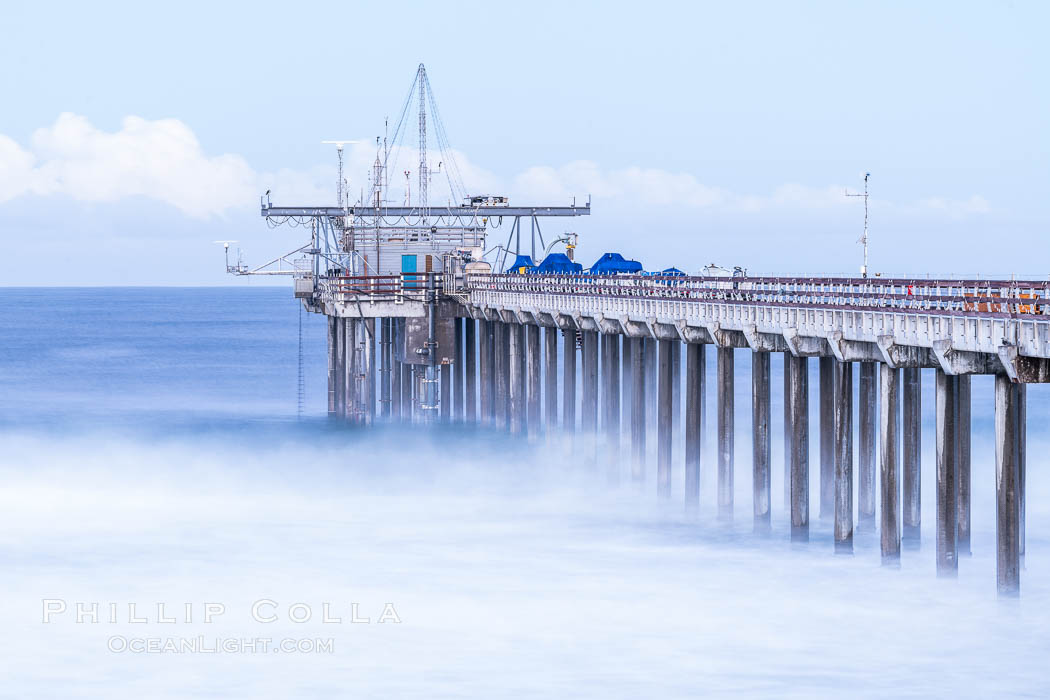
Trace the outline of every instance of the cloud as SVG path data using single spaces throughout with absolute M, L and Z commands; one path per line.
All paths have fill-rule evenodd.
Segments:
M 258 174 L 242 157 L 232 154 L 206 155 L 192 130 L 178 119 L 148 120 L 133 116 L 125 117 L 118 132 L 105 132 L 92 125 L 85 117 L 65 112 L 51 126 L 39 129 L 32 135 L 29 150 L 20 146 L 10 138 L 0 135 L 0 203 L 26 194 L 67 196 L 77 200 L 93 202 L 111 202 L 130 197 L 139 196 L 170 204 L 191 217 L 205 218 L 222 214 L 229 209 L 253 203 L 267 181 L 277 179 L 291 182 L 296 189 L 311 189 L 306 183 L 311 177 L 286 171 L 273 175 Z
M 81 116 L 65 112 L 50 126 L 35 131 L 27 148 L 0 133 L 0 203 L 25 195 L 60 195 L 91 202 L 113 202 L 135 195 L 166 203 L 194 218 L 211 218 L 236 208 L 253 206 L 260 193 L 272 188 L 275 203 L 316 205 L 335 200 L 333 162 L 303 171 L 257 172 L 238 154 L 207 155 L 190 127 L 176 119 L 148 120 L 133 116 L 125 117 L 118 132 L 104 132 Z M 701 182 L 690 173 L 640 167 L 606 169 L 591 161 L 577 161 L 558 166 L 534 166 L 505 179 L 472 162 L 464 153 L 452 152 L 469 193 L 508 194 L 515 203 L 568 203 L 574 198 L 581 202 L 590 194 L 598 203 L 626 207 L 672 205 L 687 209 L 741 213 L 790 210 L 827 210 L 849 206 L 841 185 L 814 187 L 790 182 L 767 193 L 739 193 Z M 963 200 L 934 197 L 903 206 L 880 200 L 878 206 L 913 213 L 924 211 L 957 218 L 987 213 L 991 207 L 985 198 L 976 195 Z M 403 147 L 391 153 L 387 202 L 402 202 L 407 184 L 414 200 L 418 195 L 417 150 Z M 373 142 L 362 142 L 346 149 L 346 175 L 352 202 L 369 189 L 378 148 Z M 427 153 L 432 169 L 442 162 L 441 172 L 432 175 L 430 203 L 444 203 L 450 198 L 446 181 L 450 168 L 441 153 Z

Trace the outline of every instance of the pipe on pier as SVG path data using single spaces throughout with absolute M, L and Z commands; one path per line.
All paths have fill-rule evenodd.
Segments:
M 900 388 L 900 370 L 880 362 L 880 477 L 881 519 L 880 536 L 882 560 L 883 565 L 899 565 L 901 536 L 900 517 L 900 466 L 898 448 L 898 438 L 900 430 L 899 398 Z
M 1003 597 L 1014 597 L 1020 594 L 1020 566 L 1021 560 L 1023 484 L 1022 467 L 1026 429 L 1024 423 L 1026 414 L 1024 385 L 1011 383 L 1006 374 L 997 374 L 995 380 L 996 499 L 997 539 L 997 593 Z
M 557 340 L 559 330 L 555 327 L 545 327 L 544 332 L 544 344 L 545 348 L 544 367 L 544 423 L 546 433 L 549 439 L 555 435 L 558 424 L 558 363 Z
M 944 373 L 941 369 L 936 369 L 936 442 L 937 476 L 936 556 L 938 576 L 957 576 L 958 569 L 957 528 L 957 455 L 956 446 L 958 378 Z
M 853 367 L 850 362 L 834 362 L 834 404 L 833 408 L 835 465 L 834 480 L 834 545 L 836 553 L 852 553 L 853 549 L 853 427 L 852 412 L 853 390 Z
M 860 362 L 859 366 L 858 449 L 858 518 L 857 529 L 875 529 L 875 466 L 876 432 L 875 428 L 876 418 L 876 362 Z
M 522 370 L 524 355 L 522 344 L 523 335 L 519 324 L 508 324 L 509 328 L 508 339 L 509 377 L 509 427 L 511 434 L 518 435 L 524 431 L 525 412 L 525 389 Z
M 734 349 L 730 347 L 719 347 L 717 351 L 718 389 L 718 516 L 724 519 L 732 519 L 734 500 Z
M 771 526 L 771 442 L 770 435 L 771 413 L 771 357 L 769 352 L 755 351 L 752 355 L 752 394 L 753 460 L 753 511 L 754 529 L 758 532 L 768 532 Z
M 829 356 L 821 356 L 818 361 L 819 382 L 820 480 L 819 518 L 823 520 L 832 516 L 834 512 L 835 494 L 834 474 L 835 470 L 834 400 L 835 394 L 834 383 L 836 358 Z
M 644 359 L 645 338 L 631 338 L 626 341 L 630 358 L 632 387 L 631 394 L 631 408 L 630 412 L 631 428 L 632 464 L 631 469 L 632 481 L 638 484 L 644 483 L 645 477 L 646 447 L 646 406 L 648 402 L 645 390 L 646 369 Z
M 659 498 L 669 498 L 671 494 L 672 440 L 672 421 L 673 373 L 672 369 L 673 341 L 660 339 L 658 343 L 658 409 L 657 432 L 657 490 Z
M 967 375 L 957 375 L 956 410 L 956 439 L 955 446 L 957 509 L 957 541 L 959 556 L 969 556 L 971 552 L 971 461 L 970 457 L 971 439 L 971 377 Z
M 902 467 L 903 503 L 902 507 L 903 527 L 903 540 L 906 545 L 917 546 L 921 537 L 921 370 L 917 368 L 903 368 L 902 373 L 902 405 L 901 409 L 902 425 Z
M 576 428 L 576 331 L 572 329 L 562 330 L 563 349 L 562 356 L 563 363 L 562 398 L 562 422 L 563 430 L 574 440 Z
M 791 534 L 792 541 L 808 541 L 809 533 L 809 462 L 808 363 L 807 358 L 792 355 L 789 359 L 789 392 L 787 398 L 789 409 L 789 422 L 785 429 L 791 433 L 790 444 Z

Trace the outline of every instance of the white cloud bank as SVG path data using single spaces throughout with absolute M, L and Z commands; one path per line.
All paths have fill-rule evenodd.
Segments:
M 35 131 L 27 148 L 0 133 L 0 203 L 25 195 L 63 195 L 81 201 L 110 202 L 137 195 L 168 204 L 195 218 L 216 217 L 231 209 L 254 205 L 260 193 L 273 187 L 278 202 L 320 203 L 332 200 L 332 167 L 319 166 L 307 172 L 284 170 L 273 173 L 258 173 L 241 157 L 235 154 L 207 155 L 192 130 L 178 119 L 148 120 L 132 116 L 124 118 L 120 130 L 111 133 L 100 130 L 82 116 L 64 112 L 52 125 Z M 766 195 L 742 194 L 702 183 L 692 174 L 637 167 L 608 170 L 591 161 L 577 161 L 558 167 L 534 166 L 505 181 L 457 153 L 456 158 L 466 183 L 478 192 L 508 193 L 514 201 L 562 203 L 592 195 L 596 200 L 641 205 L 677 205 L 691 208 L 749 212 L 778 208 L 824 209 L 848 205 L 841 184 L 818 188 L 786 183 Z M 931 198 L 903 208 L 940 213 L 955 218 L 988 213 L 991 205 L 978 195 L 962 200 Z M 372 145 L 359 143 L 348 150 L 347 171 L 353 194 L 365 183 L 376 154 Z M 403 149 L 396 173 L 391 172 L 391 201 L 403 197 L 403 171 L 417 161 L 414 149 Z M 431 191 L 446 192 L 441 174 L 436 177 Z M 415 189 L 416 175 L 409 176 Z

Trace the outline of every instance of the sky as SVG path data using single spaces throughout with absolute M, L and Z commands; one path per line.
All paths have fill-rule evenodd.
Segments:
M 871 173 L 871 269 L 887 273 L 1045 276 L 1050 176 L 1048 7 L 1043 3 L 744 2 L 620 3 L 180 3 L 161 6 L 104 2 L 96 4 L 23 3 L 4 8 L 6 35 L 0 49 L 0 233 L 9 257 L 0 285 L 203 285 L 275 283 L 225 276 L 219 240 L 236 240 L 247 264 L 260 263 L 302 245 L 302 229 L 268 229 L 257 208 L 259 195 L 271 188 L 274 204 L 335 204 L 335 157 L 327 139 L 358 139 L 347 160 L 351 192 L 362 188 L 386 117 L 396 121 L 418 64 L 424 62 L 468 191 L 506 194 L 514 204 L 562 204 L 593 199 L 590 218 L 547 222 L 545 233 L 577 232 L 583 263 L 615 249 L 653 269 L 674 265 L 693 273 L 710 262 L 765 274 L 853 273 L 860 267 L 863 205 L 843 192 L 860 190 L 864 171 Z M 448 195 L 434 185 L 430 201 Z

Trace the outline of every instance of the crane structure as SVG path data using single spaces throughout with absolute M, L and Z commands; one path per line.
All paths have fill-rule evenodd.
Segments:
M 376 138 L 376 156 L 357 201 L 350 202 L 350 186 L 344 175 L 344 146 L 360 141 L 323 141 L 336 145 L 338 165 L 335 206 L 273 205 L 269 190 L 260 200 L 260 214 L 271 228 L 284 225 L 309 229 L 310 239 L 292 251 L 252 269 L 238 258 L 236 265 L 227 264 L 227 273 L 239 275 L 293 275 L 295 295 L 309 312 L 325 314 L 348 354 L 352 345 L 368 346 L 348 361 L 369 368 L 373 361 L 376 319 L 381 319 L 383 333 L 397 363 L 427 368 L 420 378 L 419 405 L 424 412 L 438 409 L 436 367 L 452 363 L 453 318 L 459 316 L 467 272 L 491 273 L 494 261 L 498 268 L 511 248 L 520 253 L 522 218 L 531 220 L 533 256 L 537 234 L 544 248 L 539 219 L 546 217 L 573 217 L 589 215 L 591 205 L 543 206 L 511 206 L 506 196 L 469 194 L 443 124 L 424 64 L 420 64 L 401 110 L 392 137 Z M 412 202 L 407 168 L 404 197 L 389 196 L 389 173 L 398 171 L 398 159 L 404 152 L 405 125 L 414 103 L 418 113 L 417 188 Z M 488 230 L 502 227 L 507 219 L 511 231 L 506 246 L 487 247 Z M 440 204 L 433 199 L 432 178 L 443 175 L 448 187 L 448 200 Z M 431 135 L 441 157 L 436 168 L 431 168 L 427 158 Z M 356 386 L 347 390 L 364 396 L 369 389 Z M 384 371 L 389 371 L 390 358 L 383 357 Z

